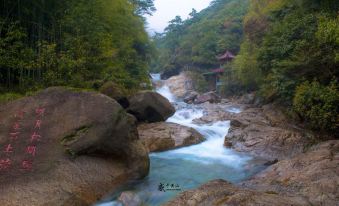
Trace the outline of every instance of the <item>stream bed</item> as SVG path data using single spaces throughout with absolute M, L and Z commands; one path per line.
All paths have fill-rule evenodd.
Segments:
M 235 184 L 249 178 L 259 171 L 264 169 L 263 162 L 245 154 L 238 153 L 223 146 L 224 138 L 228 132 L 230 121 L 220 121 L 208 124 L 197 124 L 193 123 L 194 119 L 202 117 L 205 110 L 197 105 L 189 105 L 176 100 L 166 85 L 156 90 L 168 99 L 175 105 L 177 110 L 175 114 L 166 121 L 171 122 L 194 128 L 202 134 L 207 140 L 199 144 L 168 151 L 150 154 L 150 173 L 145 179 L 128 184 L 118 192 L 108 197 L 95 206 L 118 206 L 123 205 L 115 199 L 124 191 L 130 191 L 134 193 L 141 202 L 141 205 L 158 206 L 172 199 L 180 192 L 196 188 L 205 183 L 211 180 L 218 179 L 224 179 Z M 230 112 L 238 113 L 242 110 L 233 107 L 226 110 Z

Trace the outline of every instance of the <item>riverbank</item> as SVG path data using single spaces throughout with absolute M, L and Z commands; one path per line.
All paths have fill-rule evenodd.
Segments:
M 322 141 L 312 132 L 299 127 L 295 124 L 278 108 L 273 105 L 259 106 L 252 101 L 248 101 L 248 96 L 227 100 L 222 100 L 222 103 L 216 104 L 205 103 L 200 105 L 205 111 L 203 116 L 193 121 L 198 124 L 203 124 L 221 121 L 230 120 L 230 129 L 224 140 L 225 147 L 231 148 L 239 152 L 266 159 L 267 168 L 249 179 L 232 186 L 224 181 L 214 181 L 207 183 L 196 189 L 182 193 L 165 205 L 271 205 L 336 205 L 339 201 L 339 193 L 338 189 L 339 183 L 339 140 Z M 235 113 L 225 110 L 235 105 L 243 110 Z

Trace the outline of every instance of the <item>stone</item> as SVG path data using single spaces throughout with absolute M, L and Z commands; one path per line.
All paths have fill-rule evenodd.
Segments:
M 192 92 L 189 92 L 185 95 L 184 100 L 184 102 L 188 104 L 192 104 L 198 96 L 200 94 L 194 91 L 190 91 Z
M 232 145 L 232 148 L 240 152 L 245 152 L 271 161 L 276 159 L 280 160 L 292 157 L 304 151 L 306 145 L 309 145 L 312 140 L 304 132 L 286 124 L 273 126 L 266 116 L 262 109 L 258 108 L 249 108 L 240 113 L 232 116 L 229 131 L 225 138 L 225 146 Z
M 244 104 L 254 104 L 256 99 L 255 94 L 256 93 L 248 93 L 250 94 L 246 94 L 240 97 L 239 101 L 238 99 L 239 103 Z
M 142 201 L 140 197 L 136 194 L 134 192 L 128 191 L 124 191 L 126 192 L 122 192 L 119 197 L 118 200 L 120 202 L 125 206 L 138 206 L 142 205 Z
M 205 93 L 201 95 L 200 95 L 195 99 L 194 104 L 201 104 L 206 102 L 213 103 L 219 103 L 221 101 L 221 97 L 219 96 L 214 92 L 209 92 Z
M 291 122 L 290 118 L 286 118 L 288 117 L 283 113 L 282 109 L 275 105 L 269 104 L 262 106 L 262 111 L 266 118 L 272 126 L 279 126 L 281 127 Z
M 149 170 L 149 159 L 147 151 L 138 137 L 136 121 L 134 117 L 126 113 L 122 107 L 114 100 L 102 94 L 91 92 L 78 92 L 59 87 L 53 87 L 40 92 L 34 96 L 23 98 L 3 105 L 0 109 L 0 148 L 7 148 L 10 143 L 13 147 L 13 152 L 6 154 L 2 153 L 0 157 L 1 161 L 8 158 L 12 161 L 12 165 L 6 170 L 1 164 L 0 179 L 1 184 L 0 191 L 0 201 L 2 206 L 20 205 L 25 206 L 56 205 L 91 205 L 104 195 L 129 181 L 145 177 Z M 8 133 L 21 132 L 16 136 Z
M 170 68 L 172 69 L 168 69 L 164 71 L 160 74 L 161 80 L 166 80 L 173 76 L 179 75 L 181 70 L 178 68 Z
M 181 193 L 176 197 L 172 200 L 164 204 L 164 206 L 181 206 L 192 205 L 196 206 L 215 205 L 243 206 L 251 206 L 255 205 L 266 206 L 284 206 L 288 205 L 299 206 L 309 206 L 308 202 L 304 198 L 296 196 L 291 195 L 289 196 L 285 195 L 281 195 L 273 192 L 268 191 L 264 192 L 260 192 L 253 190 L 237 187 L 226 181 L 222 180 L 214 180 L 202 185 L 197 189 L 186 191 Z
M 148 150 L 150 152 L 156 152 L 168 150 L 200 143 L 206 139 L 194 129 L 189 127 L 183 126 L 175 123 L 159 122 L 160 123 L 140 124 L 138 127 L 139 135 L 141 140 Z
M 130 97 L 129 100 L 130 105 L 127 109 L 127 113 L 128 112 L 133 115 L 141 122 L 159 122 L 164 121 L 175 113 L 175 109 L 172 105 L 166 98 L 159 94 L 155 92 L 149 91 L 144 91 L 136 94 Z
M 291 194 L 301 196 L 307 199 L 310 203 L 310 205 L 338 205 L 339 189 L 339 140 L 330 140 L 318 144 L 312 147 L 306 153 L 301 153 L 290 159 L 287 159 L 280 161 L 261 172 L 248 181 L 245 182 L 241 185 L 263 191 L 272 191 L 276 193 L 287 195 Z
M 118 85 L 111 81 L 107 82 L 99 89 L 100 93 L 104 94 L 116 100 L 123 108 L 127 108 L 129 106 L 129 102 L 127 97 L 123 93 L 121 89 L 120 89 Z
M 181 72 L 179 75 L 173 76 L 168 79 L 165 82 L 164 80 L 165 85 L 167 85 L 172 93 L 175 97 L 180 99 L 185 97 L 188 94 L 186 93 L 192 92 L 193 88 L 193 80 L 191 79 L 189 74 L 185 72 Z

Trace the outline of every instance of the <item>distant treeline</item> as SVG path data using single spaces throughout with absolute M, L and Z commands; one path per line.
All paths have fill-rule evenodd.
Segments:
M 147 82 L 149 65 L 152 49 L 147 33 L 145 32 L 143 14 L 154 12 L 153 0 L 28 0 L 1 0 L 0 7 L 0 92 L 23 92 L 58 85 L 86 88 L 98 87 L 106 81 L 112 81 L 127 89 L 137 89 L 141 82 Z

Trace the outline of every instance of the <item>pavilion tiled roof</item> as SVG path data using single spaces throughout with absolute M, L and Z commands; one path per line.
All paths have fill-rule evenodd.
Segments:
M 213 69 L 208 72 L 203 74 L 204 75 L 212 75 L 220 73 L 224 73 L 224 69 L 222 68 L 216 68 L 218 69 Z
M 235 57 L 231 52 L 227 51 L 222 55 L 217 57 L 218 60 L 230 60 L 235 58 Z

